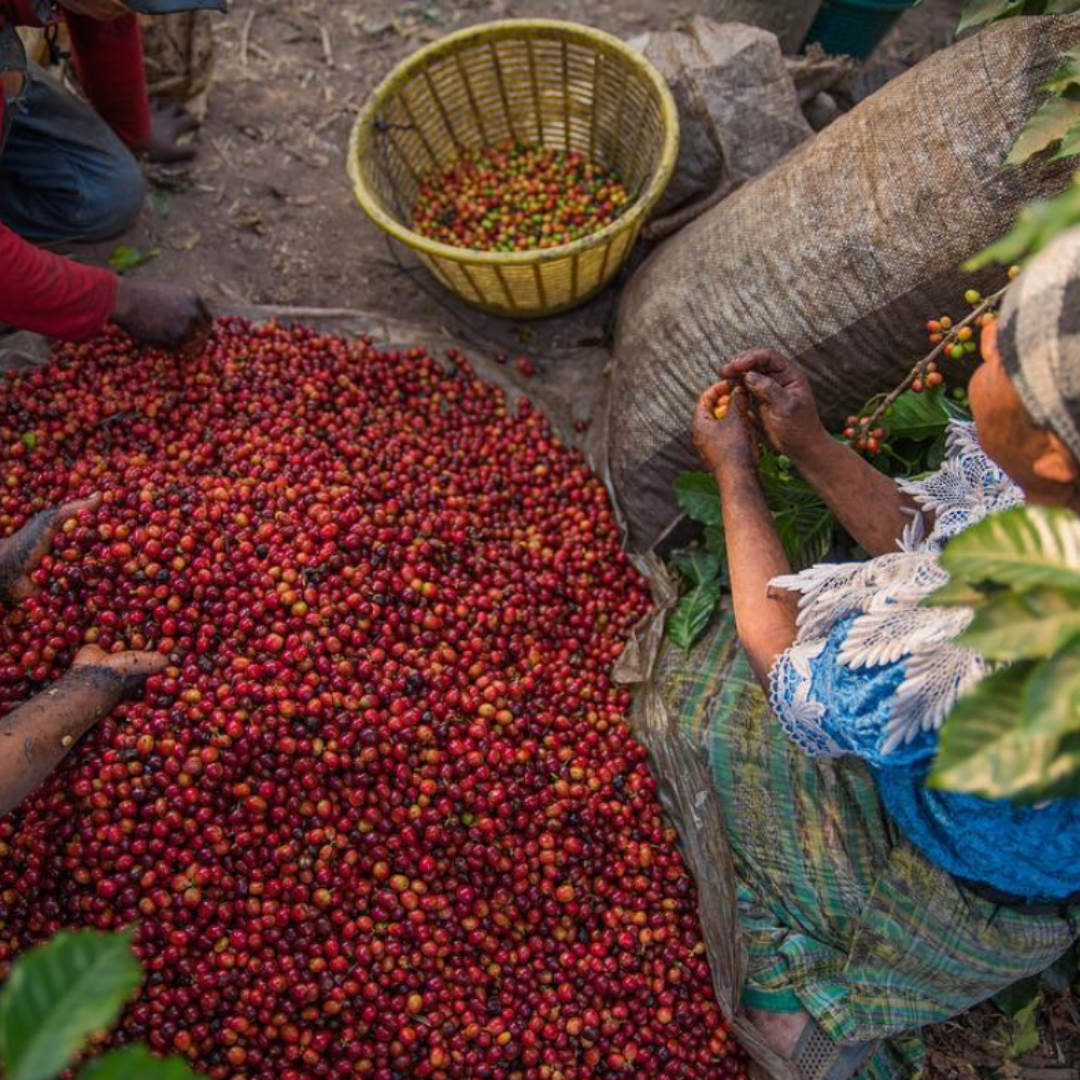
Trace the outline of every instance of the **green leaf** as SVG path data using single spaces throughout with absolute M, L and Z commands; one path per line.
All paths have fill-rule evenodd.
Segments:
M 790 475 L 783 471 L 774 455 L 762 455 L 760 474 L 766 501 L 774 515 L 774 522 L 789 561 L 796 570 L 820 561 L 827 553 L 833 541 L 837 526 L 835 518 L 810 485 L 800 477 Z
M 1009 1057 L 1016 1058 L 1032 1052 L 1040 1046 L 1042 1041 L 1036 1020 L 1036 1013 L 1041 1000 L 1040 994 L 1034 1000 L 1018 1012 L 1013 1019 L 1013 1033 L 1008 1052 Z
M 698 586 L 680 600 L 669 617 L 667 627 L 668 636 L 679 647 L 688 651 L 707 627 L 716 609 L 721 593 L 719 581 L 710 581 Z
M 163 219 L 169 215 L 171 198 L 169 192 L 165 189 L 155 185 L 151 185 L 147 194 L 147 201 L 156 216 Z
M 1006 166 L 1020 164 L 1061 141 L 1080 120 L 1080 101 L 1059 97 L 1052 97 L 1041 105 L 1025 125 L 1005 161 Z
M 1071 732 L 1080 732 L 1080 639 L 1074 638 L 1051 658 L 1037 667 L 1027 685 L 1023 702 L 1024 719 L 1029 730 L 1059 737 Z
M 965 607 L 980 608 L 988 604 L 994 595 L 961 581 L 950 581 L 922 601 L 924 607 Z
M 691 586 L 695 587 L 717 579 L 720 575 L 721 561 L 720 556 L 713 552 L 699 549 L 680 553 L 672 557 L 671 562 L 686 579 Z
M 971 421 L 972 418 L 970 409 L 960 402 L 955 400 L 948 395 L 944 395 L 942 399 L 942 405 L 951 420 Z
M 1056 236 L 1080 223 L 1080 180 L 1076 179 L 1060 194 L 1052 199 L 1035 201 L 1022 209 L 1015 223 L 1006 235 L 986 248 L 964 264 L 963 269 L 970 271 L 977 270 L 992 264 L 1013 265 L 1036 254 L 1051 242 Z
M 943 725 L 936 759 L 929 780 L 930 787 L 967 793 L 991 799 L 1009 798 L 1026 802 L 1074 796 L 1080 791 L 1080 715 L 1076 708 L 1080 643 L 1069 643 L 1070 665 L 1051 672 L 1058 659 L 1040 662 L 1022 661 L 988 676 L 958 701 Z M 1049 694 L 1062 699 L 1058 708 L 1049 711 L 1042 706 Z
M 1039 978 L 1035 976 L 1020 980 L 991 997 L 994 1005 L 1010 1018 L 1014 1019 L 1025 1009 L 1038 999 L 1040 994 Z
M 1080 0 L 1047 0 L 1042 13 L 1047 15 L 1060 14 L 1069 14 L 1080 11 Z
M 1024 697 L 1035 663 L 1023 661 L 985 678 L 969 693 L 961 697 L 946 719 L 942 728 L 936 758 L 927 783 L 934 788 L 968 793 L 992 799 L 1015 797 L 1035 789 L 1042 790 L 1048 764 L 1054 755 L 1058 739 L 1045 736 L 1039 737 L 1021 728 Z
M 17 959 L 0 994 L 0 1058 L 3 1062 L 6 1080 L 48 1080 L 62 1070 L 82 1047 L 90 1034 L 110 1024 L 140 983 L 141 969 L 131 950 L 133 930 L 107 935 L 91 931 L 58 934 L 49 942 Z
M 692 519 L 704 525 L 718 526 L 722 524 L 719 493 L 714 477 L 705 472 L 688 472 L 680 475 L 675 481 L 674 488 L 678 505 Z
M 962 11 L 957 33 L 961 33 L 973 27 L 989 24 L 995 21 L 1021 13 L 1024 7 L 1025 0 L 969 0 Z
M 1055 160 L 1060 160 L 1080 155 L 1080 123 L 1076 123 L 1070 130 L 1062 140 L 1060 145 L 1055 155 Z
M 886 413 L 884 425 L 888 430 L 890 439 L 906 438 L 918 441 L 937 438 L 947 427 L 950 420 L 950 414 L 946 404 L 946 396 L 940 386 L 918 393 L 910 390 L 901 395 Z
M 988 659 L 1008 661 L 1048 657 L 1080 632 L 1080 594 L 1053 589 L 1038 588 L 1022 593 L 1004 592 L 978 610 L 973 621 L 958 643 L 974 650 Z
M 1073 49 L 1062 53 L 1062 62 L 1053 75 L 1039 88 L 1050 93 L 1060 95 L 1072 88 L 1080 85 L 1080 49 Z M 1080 7 L 1080 0 L 1076 0 L 1078 7 Z
M 1052 965 L 1040 975 L 1039 981 L 1055 993 L 1063 993 L 1069 990 L 1080 973 L 1080 946 L 1075 944 L 1067 951 Z
M 110 267 L 120 273 L 130 271 L 155 258 L 159 255 L 159 250 L 155 248 L 144 251 L 125 245 L 120 245 L 113 250 L 108 259 Z
M 1080 519 L 1069 510 L 1043 507 L 1021 507 L 992 515 L 951 541 L 942 553 L 942 564 L 953 580 L 974 585 L 991 582 L 1024 590 L 1038 587 L 1080 591 Z
M 78 1080 L 194 1080 L 197 1076 L 183 1060 L 175 1057 L 166 1059 L 155 1057 L 143 1044 L 134 1044 L 110 1052 L 88 1063 L 78 1074 Z
M 704 537 L 707 549 L 711 552 L 720 556 L 721 560 L 726 559 L 726 545 L 724 537 L 723 530 L 721 525 L 711 525 L 704 528 Z
M 789 562 L 794 570 L 803 569 L 823 560 L 831 547 L 837 523 L 831 512 L 822 504 L 807 504 L 799 506 L 792 506 L 774 512 L 774 521 Z

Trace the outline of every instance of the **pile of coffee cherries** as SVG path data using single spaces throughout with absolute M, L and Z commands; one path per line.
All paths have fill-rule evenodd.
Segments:
M 436 170 L 427 176 L 413 210 L 413 228 L 423 236 L 453 246 L 483 251 L 510 252 L 557 247 L 591 235 L 612 223 L 629 202 L 629 194 L 615 172 L 601 168 L 577 151 L 551 150 L 510 141 L 497 147 L 474 151 L 445 170 Z
M 641 750 L 624 723 L 629 697 L 610 677 L 628 631 L 650 605 L 645 585 L 628 563 L 604 488 L 533 408 L 478 380 L 466 361 L 233 320 L 220 322 L 199 356 L 183 359 L 136 348 L 118 333 L 60 351 L 46 368 L 9 379 L 0 395 L 0 532 L 11 534 L 36 510 L 101 491 L 102 505 L 69 521 L 35 576 L 38 595 L 0 614 L 0 712 L 65 673 L 79 645 L 160 650 L 171 665 L 88 733 L 50 780 L 0 824 L 0 977 L 18 953 L 64 927 L 137 927 L 136 946 L 148 976 L 113 1037 L 184 1057 L 213 1080 L 514 1078 L 520 1080 L 743 1077 L 746 1063 L 713 999 L 692 885 Z

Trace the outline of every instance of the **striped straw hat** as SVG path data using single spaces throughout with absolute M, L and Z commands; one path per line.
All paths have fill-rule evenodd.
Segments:
M 1034 424 L 1053 431 L 1067 446 L 1075 458 L 1080 462 L 1080 228 L 1075 228 L 1057 238 L 1028 265 L 1007 292 L 1000 319 L 997 343 L 1008 377 L 1016 389 Z

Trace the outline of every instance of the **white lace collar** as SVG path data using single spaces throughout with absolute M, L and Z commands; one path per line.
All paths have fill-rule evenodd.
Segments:
M 986 673 L 985 663 L 976 653 L 952 644 L 972 620 L 971 609 L 923 608 L 921 601 L 949 580 L 937 557 L 946 541 L 995 512 L 1023 504 L 1023 493 L 981 449 L 972 424 L 956 422 L 949 427 L 946 461 L 938 472 L 919 480 L 901 482 L 900 487 L 917 501 L 923 512 L 915 512 L 896 552 L 860 563 L 824 564 L 774 580 L 776 586 L 800 594 L 797 642 L 788 657 L 798 655 L 801 661 L 783 677 L 797 680 L 807 658 L 818 655 L 836 622 L 855 615 L 839 654 L 839 662 L 855 670 L 905 660 L 905 676 L 890 710 L 882 752 L 886 753 L 913 739 L 919 732 L 938 729 L 957 698 Z M 811 752 L 830 757 L 838 752 L 819 722 L 824 709 L 809 698 L 809 671 L 804 685 L 785 687 L 784 698 L 800 704 L 795 717 L 789 704 L 783 718 L 790 731 L 797 722 Z M 926 532 L 925 512 L 934 512 L 933 528 Z

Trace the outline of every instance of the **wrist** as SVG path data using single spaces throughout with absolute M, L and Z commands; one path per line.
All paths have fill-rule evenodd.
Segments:
M 78 665 L 69 670 L 61 679 L 58 686 L 86 697 L 96 714 L 103 715 L 119 703 L 124 694 L 124 679 L 121 674 L 101 664 L 93 663 Z
M 116 283 L 111 317 L 114 322 L 121 323 L 129 316 L 131 309 L 131 291 L 128 281 L 120 275 L 116 275 Z
M 800 439 L 791 443 L 784 451 L 804 476 L 829 457 L 836 448 L 836 442 L 824 426 L 819 421 L 815 428 Z
M 751 457 L 728 457 L 713 469 L 713 475 L 722 494 L 725 489 L 736 487 L 744 487 L 749 484 L 760 488 L 760 479 L 756 463 Z

